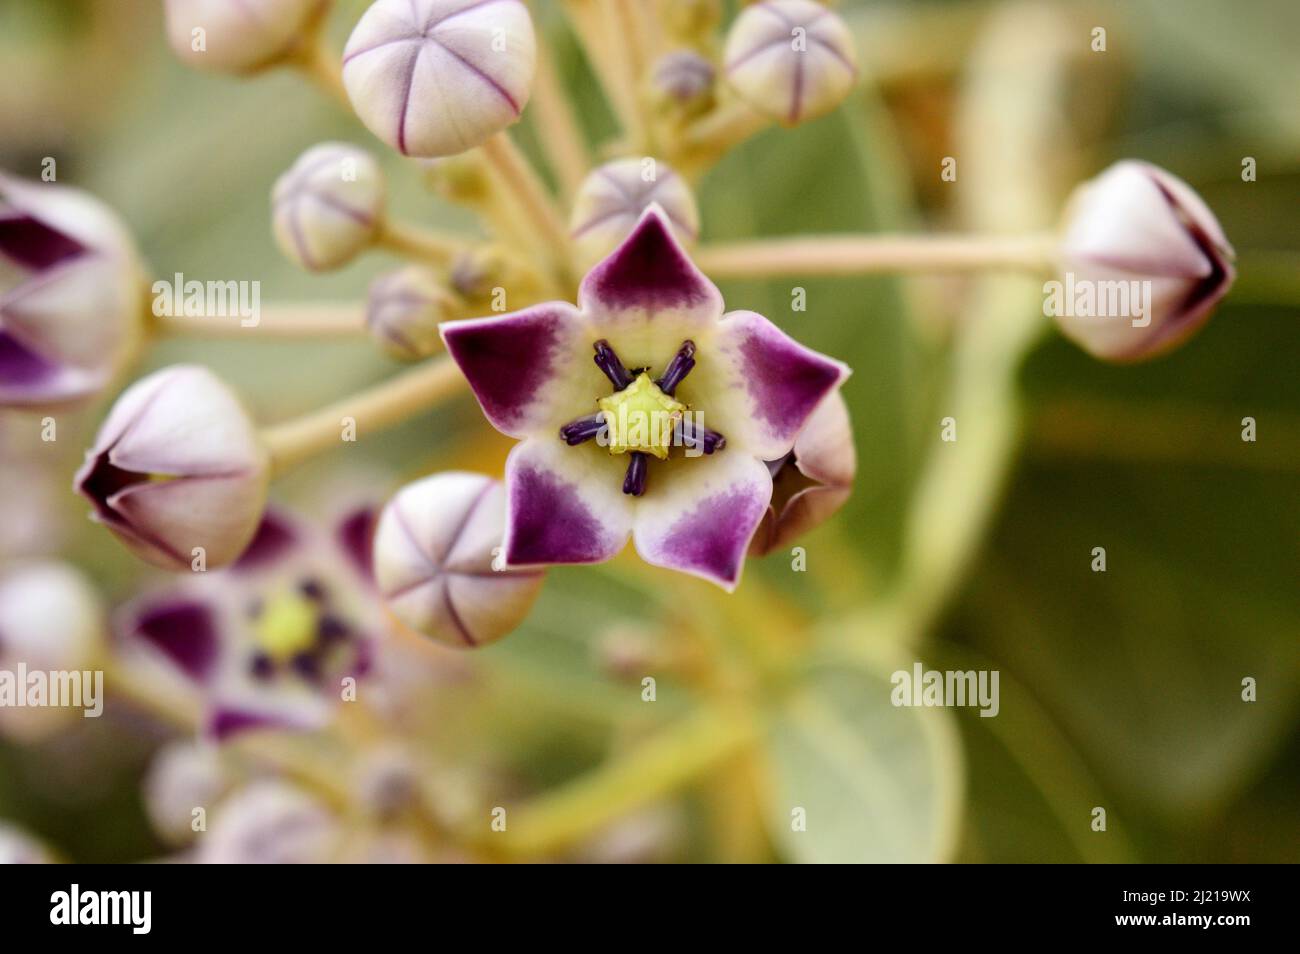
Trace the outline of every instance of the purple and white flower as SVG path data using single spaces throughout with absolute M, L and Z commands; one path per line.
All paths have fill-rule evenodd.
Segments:
M 130 235 L 112 211 L 87 193 L 67 186 L 27 182 L 0 173 L 0 407 L 47 407 L 85 400 L 101 392 L 131 356 L 140 337 L 145 306 L 144 273 Z
M 753 108 L 777 121 L 792 126 L 819 117 L 833 110 L 848 94 L 857 80 L 856 55 L 851 33 L 842 19 L 833 11 L 812 0 L 768 0 L 745 7 L 729 29 L 723 56 L 725 75 L 734 91 Z
M 391 610 L 406 626 L 456 648 L 477 647 L 492 642 L 516 628 L 529 611 L 543 583 L 543 572 L 502 568 L 495 565 L 505 525 L 505 489 L 498 481 L 473 473 L 451 472 L 429 476 L 403 488 L 383 510 L 376 532 L 374 546 L 377 585 Z
M 134 382 L 116 401 L 75 479 L 75 489 L 93 504 L 92 519 L 102 524 L 142 559 L 166 569 L 183 570 L 221 567 L 237 558 L 252 538 L 261 520 L 269 483 L 269 458 L 253 423 L 235 395 L 205 367 L 178 364 Z
M 368 152 L 346 143 L 326 142 L 310 147 L 276 182 L 272 191 L 272 227 L 277 244 L 287 258 L 308 271 L 328 271 L 346 264 L 374 241 L 385 211 L 386 185 L 382 171 L 374 158 Z
M 372 133 L 402 154 L 427 158 L 453 155 L 471 149 L 518 120 L 530 95 L 536 56 L 534 28 L 526 6 L 519 0 L 378 0 L 362 15 L 343 52 L 343 80 L 355 111 Z
M 1077 281 L 1105 288 L 1109 282 L 1150 282 L 1150 311 L 1140 323 L 1121 317 L 1059 316 L 1060 330 L 1094 356 L 1113 361 L 1139 361 L 1175 348 L 1203 326 L 1235 280 L 1234 251 L 1212 211 L 1186 182 L 1159 167 L 1128 159 L 1115 164 L 1096 177 L 1078 187 L 1067 206 L 1060 252 L 1062 269 Z
M 242 731 L 261 728 L 316 729 L 327 725 L 350 680 L 359 681 L 370 673 L 385 625 L 373 589 L 370 548 L 375 513 L 369 508 L 358 508 L 337 523 L 328 537 L 283 513 L 268 510 L 246 552 L 229 569 L 196 575 L 173 587 L 139 597 L 118 611 L 114 628 L 125 658 L 148 674 L 180 686 L 202 700 L 204 736 L 220 741 Z
M 785 457 L 814 410 L 850 373 L 843 364 L 798 344 L 763 316 L 745 310 L 725 314 L 721 295 L 681 248 L 664 213 L 653 206 L 621 245 L 582 279 L 576 307 L 565 302 L 544 303 L 512 314 L 445 324 L 442 333 L 449 352 L 466 376 L 487 418 L 500 431 L 519 440 L 506 465 L 507 509 L 503 554 L 508 567 L 593 563 L 614 557 L 631 535 L 646 562 L 704 577 L 730 590 L 738 584 L 748 544 L 772 500 L 772 479 L 766 462 Z
M 341 819 L 315 796 L 292 784 L 276 779 L 258 779 L 230 796 L 216 810 L 210 830 L 199 840 L 196 861 L 205 864 L 293 864 L 324 863 L 335 859 L 343 847 L 347 832 Z

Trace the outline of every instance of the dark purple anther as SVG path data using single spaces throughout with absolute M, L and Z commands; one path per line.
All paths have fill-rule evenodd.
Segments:
M 695 365 L 694 355 L 696 350 L 694 342 L 687 339 L 672 359 L 657 383 L 662 392 L 669 396 L 673 396 L 677 387 L 689 373 Z
M 617 355 L 606 340 L 602 339 L 594 343 L 595 354 L 594 359 L 595 363 L 609 379 L 617 391 L 621 391 L 631 384 L 633 379 Z
M 560 436 L 571 447 L 594 438 L 605 426 L 605 417 L 603 413 L 597 413 L 576 419 L 560 428 Z
M 268 679 L 273 675 L 275 667 L 273 661 L 267 654 L 261 653 L 257 653 L 252 657 L 251 664 L 251 674 L 256 678 L 260 680 L 264 680 Z
M 648 457 L 644 452 L 631 452 L 623 486 L 623 493 L 638 497 L 644 494 L 645 490 L 648 467 Z
M 726 445 L 726 439 L 724 435 L 704 427 L 697 427 L 689 416 L 681 419 L 678 424 L 677 431 L 678 438 L 684 446 L 700 448 L 705 455 L 710 455 L 718 450 L 724 449 Z

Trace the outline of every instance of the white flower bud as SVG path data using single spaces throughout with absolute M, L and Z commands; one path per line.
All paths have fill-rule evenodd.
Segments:
M 370 284 L 367 301 L 367 325 L 377 342 L 392 356 L 405 360 L 415 360 L 433 355 L 441 346 L 438 324 L 449 318 L 455 299 L 441 284 L 430 270 L 422 266 L 412 265 L 380 276 Z
M 92 518 L 112 531 L 122 543 L 147 562 L 174 570 L 190 570 L 200 555 L 208 570 L 234 561 L 251 540 L 262 518 L 269 482 L 269 457 L 255 426 L 235 395 L 205 367 L 181 365 L 165 368 L 134 383 L 116 401 L 75 479 L 76 489 L 94 505 Z
M 294 864 L 325 863 L 335 858 L 343 843 L 343 830 L 339 819 L 311 795 L 287 783 L 273 780 L 259 780 L 230 796 L 212 816 L 208 832 L 200 837 L 197 861 L 209 864 Z
M 676 50 L 666 54 L 656 62 L 651 72 L 650 89 L 655 101 L 674 117 L 689 118 L 706 110 L 712 105 L 715 74 L 713 63 L 693 50 Z
M 234 782 L 231 773 L 223 761 L 219 747 L 191 741 L 181 741 L 168 744 L 156 754 L 150 765 L 144 783 L 144 807 L 157 833 L 171 844 L 180 845 L 191 843 L 195 838 L 194 823 L 196 809 L 203 809 L 204 816 L 214 811 L 218 802 Z
M 503 636 L 522 623 L 539 591 L 544 575 L 538 570 L 499 570 L 494 567 L 505 528 L 505 489 L 499 482 L 471 473 L 449 472 L 430 476 L 406 486 L 384 507 L 373 542 L 376 582 L 391 611 L 406 625 L 443 643 L 460 648 L 481 646 Z
M 41 842 L 18 827 L 0 820 L 0 865 L 39 864 L 53 864 L 56 860 L 51 852 Z
M 309 271 L 327 271 L 344 265 L 372 243 L 383 218 L 386 192 L 383 173 L 373 156 L 358 147 L 343 143 L 329 142 L 310 147 L 276 182 L 272 191 L 272 223 L 276 242 L 287 258 Z
M 569 229 L 576 249 L 586 268 L 603 259 L 624 240 L 651 205 L 657 203 L 667 217 L 678 240 L 688 246 L 694 244 L 699 232 L 699 217 L 693 193 L 683 178 L 665 163 L 647 157 L 619 159 L 598 167 L 586 177 L 575 196 Z
M 1235 254 L 1213 212 L 1185 182 L 1153 164 L 1131 160 L 1119 162 L 1077 188 L 1066 207 L 1060 253 L 1066 288 L 1092 288 L 1094 307 L 1088 315 L 1072 307 L 1058 310 L 1057 319 L 1063 333 L 1096 357 L 1118 361 L 1144 360 L 1179 345 L 1201 327 L 1233 283 Z M 1110 289 L 1118 289 L 1124 283 L 1127 314 L 1108 315 Z
M 849 28 L 837 14 L 812 0 L 769 0 L 745 8 L 730 27 L 724 51 L 724 68 L 727 79 L 739 96 L 760 112 L 783 124 L 794 125 L 830 113 L 848 94 L 857 79 L 856 53 Z
M 165 11 L 168 40 L 173 50 L 181 60 L 194 68 L 234 74 L 250 73 L 283 60 L 297 50 L 308 33 L 315 28 L 326 7 L 322 0 L 166 0 Z
M 343 81 L 359 118 L 376 136 L 403 154 L 427 158 L 452 155 L 474 147 L 518 120 L 530 95 L 536 55 L 533 25 L 526 6 L 519 0 L 378 0 L 362 15 L 343 52 Z
M 21 664 L 30 672 L 67 672 L 92 670 L 103 647 L 106 629 L 105 609 L 99 596 L 81 574 L 70 565 L 49 561 L 19 564 L 0 575 L 0 670 L 16 672 Z M 82 709 L 66 706 L 0 706 L 0 731 L 24 740 L 38 739 L 67 725 L 69 719 L 82 717 Z
M 131 357 L 140 338 L 145 307 L 144 272 L 130 235 L 115 214 L 91 195 L 64 185 L 26 182 L 0 173 L 0 276 L 13 277 L 0 294 L 0 406 L 45 407 L 83 400 L 98 394 Z

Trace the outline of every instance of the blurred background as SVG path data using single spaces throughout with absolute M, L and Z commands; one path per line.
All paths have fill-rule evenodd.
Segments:
M 778 713 L 763 754 L 623 817 L 570 849 L 571 857 L 625 860 L 827 860 L 845 847 L 859 860 L 1271 862 L 1300 861 L 1300 245 L 1294 225 L 1300 186 L 1300 7 L 1290 2 L 1183 0 L 1019 4 L 1009 15 L 999 2 L 845 2 L 838 5 L 855 32 L 867 82 L 843 109 L 795 131 L 769 129 L 728 156 L 699 186 L 704 241 L 796 233 L 993 227 L 985 207 L 1003 202 L 976 174 L 941 182 L 941 159 L 998 147 L 999 128 L 977 122 L 999 90 L 973 89 L 975 65 L 990 58 L 990 30 L 1048 11 L 1078 47 L 1063 57 L 1050 155 L 1014 168 L 1024 191 L 1061 201 L 1071 184 L 1126 156 L 1152 161 L 1190 182 L 1215 212 L 1238 252 L 1239 281 L 1208 326 L 1183 349 L 1147 365 L 1108 367 L 1047 332 L 1015 371 L 1010 428 L 1016 442 L 959 572 L 918 623 L 897 626 L 879 609 L 912 559 L 909 517 L 944 415 L 951 413 L 953 330 L 980 319 L 975 279 L 809 279 L 807 313 L 790 313 L 790 281 L 724 284 L 728 304 L 766 313 L 797 337 L 855 368 L 846 391 L 860 463 L 853 499 L 807 540 L 809 572 L 796 574 L 782 555 L 751 563 L 734 598 L 622 557 L 608 567 L 556 569 L 528 623 L 507 639 L 470 657 L 441 652 L 423 741 L 484 805 L 565 784 L 690 706 L 693 689 L 662 657 L 694 639 L 741 642 L 754 617 L 781 618 L 812 650 L 851 636 L 879 665 L 853 676 L 814 674 L 805 685 L 853 727 L 821 749 Z M 361 301 L 368 281 L 394 262 L 375 254 L 330 275 L 305 275 L 278 253 L 268 225 L 270 185 L 310 145 L 329 138 L 359 143 L 383 158 L 397 215 L 450 229 L 474 230 L 474 219 L 428 193 L 414 170 L 298 77 L 282 71 L 247 80 L 194 73 L 173 60 L 154 0 L 6 0 L 0 7 L 0 168 L 37 179 L 44 156 L 57 157 L 59 181 L 87 188 L 123 215 L 157 276 L 261 280 L 263 301 Z M 176 733 L 127 705 L 36 743 L 0 738 L 0 816 L 37 835 L 69 861 L 131 861 L 171 852 L 146 819 L 141 783 L 154 751 Z M 78 563 L 114 602 L 126 599 L 152 576 L 88 520 L 68 484 L 104 408 L 62 422 L 57 451 L 35 450 L 28 418 L 0 414 L 0 557 L 58 553 Z M 508 446 L 466 399 L 329 456 L 274 487 L 274 498 L 308 516 L 324 514 L 341 487 L 383 501 L 402 483 L 434 470 L 465 468 L 498 474 Z M 394 373 L 369 341 L 175 340 L 155 346 L 135 374 L 186 359 L 208 364 L 245 396 L 259 421 L 282 420 Z M 951 709 L 904 731 L 890 718 L 887 673 L 920 659 L 929 667 L 1001 671 L 1000 715 Z M 610 134 L 614 124 L 554 3 L 535 3 L 592 142 Z M 616 662 L 629 651 L 663 662 L 657 706 L 647 708 Z M 838 819 L 831 841 L 788 836 L 791 798 Z M 329 22 L 339 47 L 367 4 L 340 0 Z M 1107 548 L 1108 572 L 1089 571 L 1092 547 Z M 1258 442 L 1241 441 L 1241 418 L 1257 419 Z M 1108 831 L 1091 831 L 1092 807 L 1107 808 Z M 1107 51 L 1090 51 L 1090 30 L 1107 29 Z M 1258 702 L 1240 700 L 1244 677 L 1258 680 Z M 1242 158 L 1257 159 L 1258 181 L 1242 182 Z M 526 117 L 519 134 L 527 149 L 538 132 Z

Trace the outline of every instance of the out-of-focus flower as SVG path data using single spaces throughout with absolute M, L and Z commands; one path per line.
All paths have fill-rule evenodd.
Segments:
M 376 341 L 392 356 L 406 361 L 428 357 L 441 347 L 438 325 L 449 316 L 456 300 L 429 269 L 415 264 L 379 276 L 370 285 L 367 300 L 366 323 Z
M 583 278 L 578 307 L 555 301 L 508 315 L 450 323 L 442 327 L 448 351 L 466 376 L 487 418 L 498 430 L 521 441 L 508 458 L 505 564 L 511 566 L 601 562 L 614 556 L 631 536 L 645 561 L 700 576 L 731 590 L 738 584 L 747 547 L 771 500 L 772 482 L 766 462 L 787 455 L 812 412 L 849 375 L 848 367 L 796 343 L 763 316 L 743 310 L 724 315 L 720 292 L 697 269 L 675 239 L 666 216 L 653 206 L 620 247 Z
M 206 833 L 199 838 L 197 862 L 208 864 L 292 864 L 325 863 L 334 859 L 343 846 L 344 832 L 340 819 L 313 795 L 286 782 L 265 779 L 255 781 L 230 796 L 221 804 Z
M 106 629 L 106 614 L 101 599 L 87 580 L 72 566 L 54 561 L 38 561 L 14 565 L 0 574 L 0 669 L 14 674 L 24 665 L 28 672 L 82 672 L 93 669 L 103 645 Z M 0 732 L 23 740 L 38 739 L 66 725 L 70 718 L 82 718 L 83 709 L 65 706 L 46 705 L 40 706 L 0 706 Z
M 194 68 L 234 74 L 250 73 L 278 63 L 297 52 L 314 28 L 327 7 L 327 0 L 166 0 L 165 11 L 168 40 L 175 54 L 183 61 Z
M 200 555 L 207 568 L 221 567 L 237 558 L 253 537 L 264 510 L 269 480 L 269 458 L 254 425 L 234 394 L 206 368 L 177 364 L 136 381 L 116 401 L 75 479 L 75 488 L 94 505 L 92 516 L 142 559 L 169 570 L 191 569 Z
M 130 357 L 140 337 L 145 307 L 144 273 L 130 236 L 112 211 L 87 193 L 67 186 L 27 182 L 0 173 L 0 406 L 51 406 L 83 400 L 100 392 Z
M 782 123 L 793 125 L 819 117 L 833 110 L 848 94 L 857 79 L 856 55 L 850 31 L 839 15 L 812 0 L 769 0 L 746 7 L 735 20 L 728 33 L 724 53 L 724 70 L 728 81 L 737 94 L 758 111 Z
M 168 589 L 139 597 L 118 611 L 115 628 L 124 654 L 135 664 L 180 682 L 203 701 L 205 735 L 220 742 L 242 731 L 266 728 L 309 730 L 326 726 L 340 701 L 358 699 L 357 684 L 370 673 L 383 624 L 371 577 L 369 545 L 374 518 L 368 509 L 347 514 L 326 538 L 313 528 L 272 509 L 266 513 L 251 544 L 235 564 L 223 571 L 198 574 Z
M 704 44 L 710 40 L 722 17 L 722 0 L 664 0 L 659 6 L 664 26 L 671 35 L 681 40 Z
M 345 143 L 328 142 L 318 144 L 305 151 L 288 171 L 277 180 L 272 191 L 272 226 L 277 244 L 287 258 L 309 271 L 327 271 L 346 264 L 373 242 L 383 219 L 386 192 L 384 176 L 376 160 L 367 151 Z
M 693 193 L 684 180 L 666 164 L 649 157 L 620 159 L 598 167 L 583 181 L 575 197 L 570 222 L 570 230 L 576 250 L 588 267 L 606 256 L 625 239 L 652 203 L 658 204 L 671 226 L 677 241 L 688 246 L 697 239 L 699 231 L 699 217 Z
M 427 158 L 452 155 L 477 146 L 518 119 L 530 95 L 536 55 L 533 25 L 526 6 L 518 0 L 377 0 L 360 19 L 343 52 L 343 81 L 359 118 L 376 136 L 403 154 Z
M 1160 168 L 1142 161 L 1120 161 L 1078 188 L 1067 205 L 1060 253 L 1062 270 L 1077 283 L 1090 283 L 1100 297 L 1115 282 L 1150 282 L 1149 313 L 1143 316 L 1061 315 L 1057 319 L 1063 333 L 1093 355 L 1107 360 L 1130 361 L 1152 357 L 1179 345 L 1203 325 L 1234 282 L 1234 252 L 1213 212 L 1185 182 Z
M 542 585 L 542 572 L 498 569 L 493 558 L 499 553 L 505 522 L 505 488 L 498 482 L 478 474 L 451 472 L 429 476 L 401 489 L 384 509 L 374 538 L 376 581 L 391 611 L 407 626 L 452 647 L 476 647 L 494 641 L 517 627 L 530 610 Z
M 797 437 L 790 453 L 767 463 L 773 478 L 773 499 L 751 544 L 750 555 L 761 556 L 787 545 L 834 514 L 849 498 L 856 469 L 856 456 L 847 406 L 837 390 L 822 402 Z
M 41 842 L 18 827 L 7 822 L 0 821 L 0 865 L 35 864 L 55 864 L 55 859 L 52 854 Z
M 712 105 L 715 76 L 714 64 L 694 50 L 675 50 L 664 55 L 653 66 L 650 79 L 650 92 L 656 103 L 676 117 L 689 118 L 706 110 Z
M 196 835 L 194 828 L 195 810 L 202 808 L 206 817 L 235 782 L 230 769 L 223 761 L 221 750 L 205 743 L 186 740 L 170 743 L 155 755 L 144 782 L 143 795 L 144 807 L 156 832 L 171 844 L 182 845 L 192 842 Z

